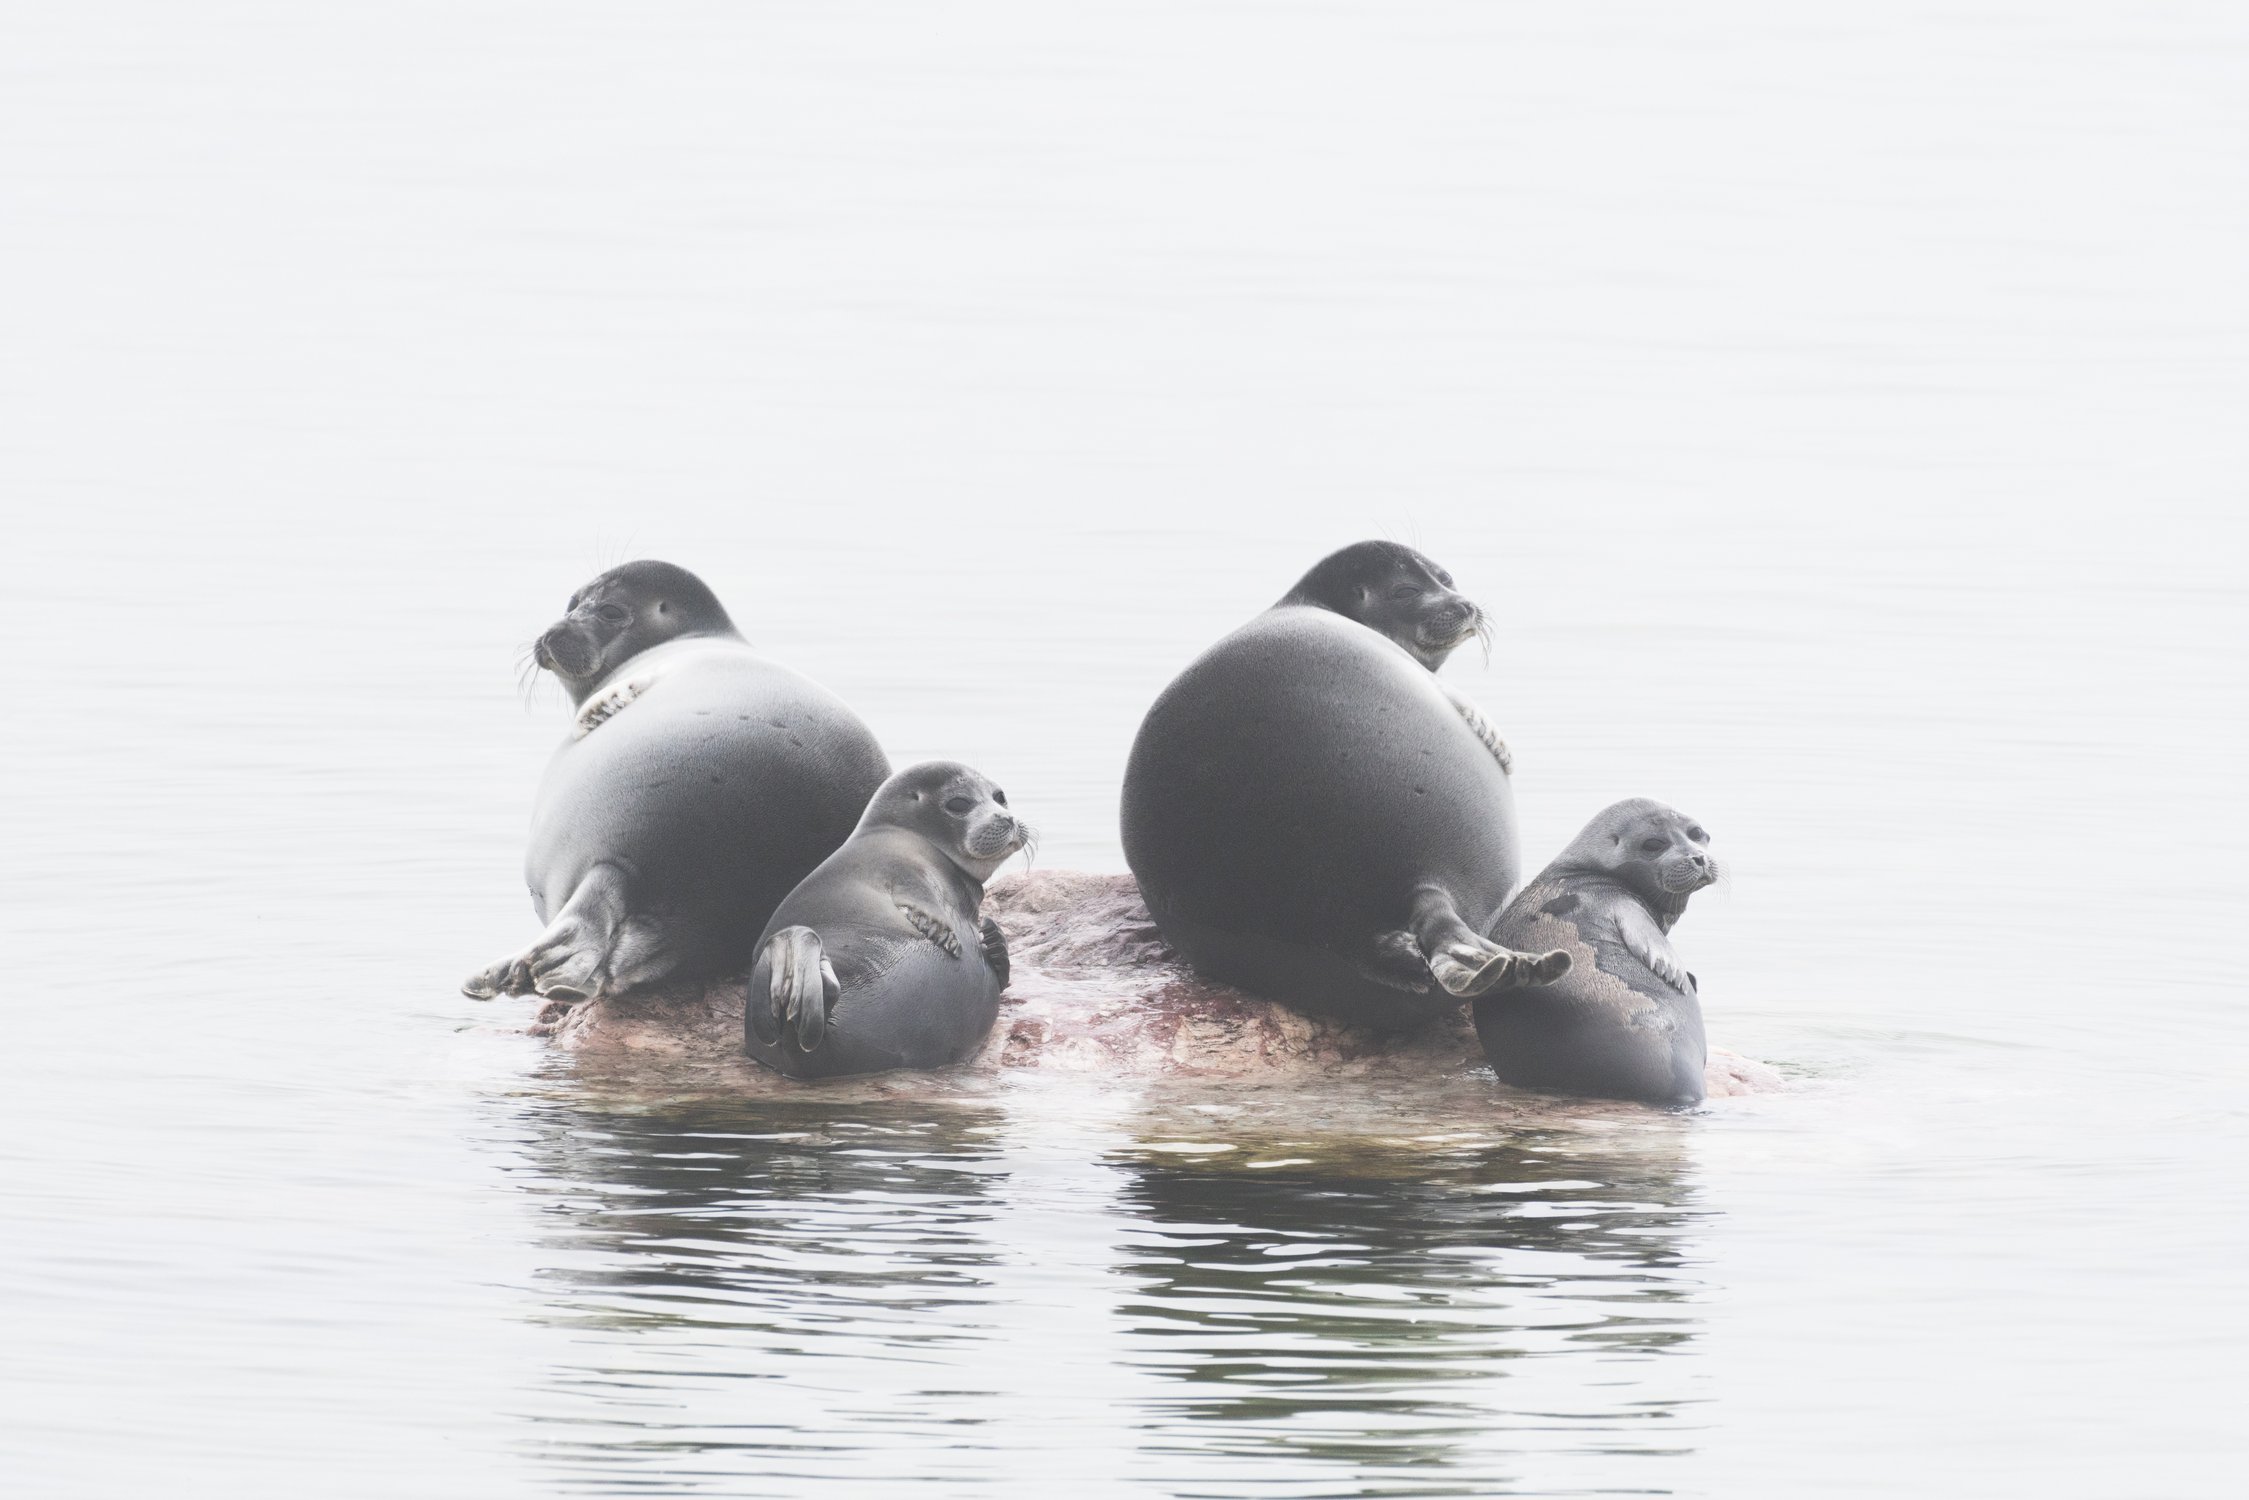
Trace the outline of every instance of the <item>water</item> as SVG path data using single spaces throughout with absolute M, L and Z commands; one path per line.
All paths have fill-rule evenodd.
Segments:
M 16 7 L 0 19 L 0 443 L 19 657 L 0 770 L 14 983 L 0 1071 L 0 1473 L 23 1495 L 135 1495 L 190 1475 L 239 1493 L 793 1494 L 826 1477 L 934 1494 L 1760 1494 L 2221 1495 L 2242 1458 L 2244 1044 L 2240 1013 L 2249 290 L 2249 22 L 2231 7 L 1995 4 L 1952 15 L 1851 7 L 1097 6 Z M 1046 864 L 1115 869 L 1115 789 L 1137 714 L 1173 671 L 1333 545 L 1372 533 L 1418 541 L 1500 618 L 1499 650 L 1449 667 L 1514 745 L 1527 845 L 1540 858 L 1615 797 L 1657 795 L 1704 820 L 1738 874 L 1680 926 L 1717 1042 L 1779 1063 L 1800 1087 L 1687 1115 L 1343 1088 L 1323 1096 L 1022 1081 L 856 1100 L 750 1100 L 592 1079 L 453 986 L 533 930 L 516 874 L 534 780 L 562 713 L 512 696 L 510 658 L 599 564 L 656 554 L 702 571 L 758 643 L 856 703 L 898 759 L 954 754 L 990 771 L 1047 827 Z

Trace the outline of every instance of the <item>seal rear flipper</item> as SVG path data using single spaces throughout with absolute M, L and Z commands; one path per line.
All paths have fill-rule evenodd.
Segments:
M 609 961 L 626 924 L 627 881 L 622 871 L 610 864 L 596 864 L 585 874 L 556 918 L 526 951 L 486 968 L 463 984 L 464 994 L 485 1000 L 499 994 L 537 994 L 554 999 L 577 1001 L 611 992 Z
M 985 916 L 981 924 L 981 948 L 985 961 L 997 978 L 999 986 L 1004 989 L 1011 979 L 1011 961 L 1004 935 L 994 919 Z
M 671 974 L 677 966 L 674 954 L 664 946 L 664 930 L 648 915 L 633 915 L 621 924 L 606 962 L 609 993 L 622 993 L 656 984 Z
M 1416 994 L 1427 994 L 1435 981 L 1431 966 L 1423 956 L 1418 942 L 1412 933 L 1401 929 L 1377 935 L 1363 950 L 1351 956 L 1358 972 L 1378 984 Z
M 1517 952 L 1479 935 L 1462 920 L 1449 894 L 1435 886 L 1424 886 L 1415 893 L 1412 930 L 1433 976 L 1448 993 L 1467 999 L 1497 989 L 1549 985 L 1567 973 L 1572 962 L 1562 949 L 1538 955 Z
M 766 971 L 766 982 L 761 991 L 755 985 L 746 1005 L 746 1017 L 754 1038 L 768 1047 L 779 1043 L 785 1030 L 794 1036 L 801 1051 L 815 1051 L 826 1035 L 829 1012 L 840 995 L 840 984 L 816 930 L 800 925 L 782 929 L 767 940 L 759 963 Z

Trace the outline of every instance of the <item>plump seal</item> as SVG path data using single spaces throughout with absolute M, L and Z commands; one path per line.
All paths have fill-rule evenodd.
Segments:
M 1705 1096 L 1706 1045 L 1695 977 L 1680 963 L 1667 936 L 1693 893 L 1718 879 L 1718 867 L 1707 851 L 1709 836 L 1699 824 L 1659 802 L 1637 798 L 1608 807 L 1508 905 L 1491 929 L 1496 941 L 1516 947 L 1557 948 L 1574 961 L 1563 980 L 1532 992 L 1487 995 L 1475 1001 L 1474 1020 L 1485 1052 L 1503 1082 L 1538 1090 L 1674 1104 L 1698 1104 Z
M 850 838 L 786 897 L 761 936 L 745 1009 L 745 1048 L 753 1059 L 795 1078 L 820 1078 L 902 1069 L 930 1069 L 958 1062 L 983 1042 L 994 1022 L 1009 970 L 1006 945 L 995 922 L 980 917 L 985 883 L 1006 859 L 1026 846 L 1032 830 L 1009 810 L 1005 793 L 979 772 L 955 762 L 930 762 L 901 770 L 879 789 Z
M 784 896 L 847 837 L 889 768 L 878 742 L 851 710 L 821 687 L 753 652 L 710 590 L 691 573 L 668 563 L 640 560 L 605 572 L 571 596 L 566 615 L 539 638 L 534 659 L 563 683 L 577 708 L 569 732 L 547 766 L 535 808 L 525 872 L 534 907 L 547 928 L 529 948 L 474 975 L 463 987 L 473 997 L 532 992 L 566 1000 L 613 995 L 673 978 L 700 978 L 741 969 L 755 951 L 754 940 Z
M 1453 650 L 1483 629 L 1483 614 L 1433 561 L 1400 544 L 1364 541 L 1323 559 L 1276 604 L 1210 649 L 1165 689 L 1148 712 L 1129 756 L 1121 804 L 1125 855 L 1164 938 L 1203 974 L 1318 1013 L 1389 1031 L 1419 1024 L 1486 990 L 1548 983 L 1568 967 L 1564 954 L 1511 950 L 1481 935 L 1514 888 L 1520 872 L 1509 752 L 1482 714 L 1434 675 Z

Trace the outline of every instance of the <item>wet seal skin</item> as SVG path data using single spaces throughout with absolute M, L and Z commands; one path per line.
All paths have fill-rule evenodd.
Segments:
M 532 655 L 568 689 L 575 711 L 569 731 L 551 759 L 539 789 L 524 872 L 543 930 L 530 946 L 473 975 L 462 987 L 473 998 L 525 993 L 570 1002 L 615 995 L 667 981 L 740 971 L 755 951 L 754 938 L 789 890 L 842 843 L 890 768 L 875 738 L 852 711 L 823 688 L 752 651 L 708 586 L 683 567 L 639 560 L 602 573 L 571 596 L 565 615 L 541 635 Z
M 1604 809 L 1506 908 L 1491 929 L 1503 945 L 1555 948 L 1570 955 L 1573 965 L 1559 982 L 1537 990 L 1478 998 L 1473 1015 L 1483 1049 L 1503 1082 L 1530 1089 L 1667 1104 L 1696 1104 L 1704 1100 L 1707 1052 L 1697 982 L 1674 952 L 1669 936 L 1692 894 L 1717 880 L 1720 868 L 1707 851 L 1709 836 L 1699 823 L 1658 802 L 1635 798 Z
M 751 1058 L 793 1078 L 818 1078 L 945 1066 L 964 1060 L 984 1043 L 993 1026 L 1009 973 L 1008 949 L 996 923 L 981 916 L 985 883 L 1002 864 L 1033 841 L 1033 830 L 1009 809 L 1005 793 L 980 773 L 956 762 L 930 762 L 901 770 L 879 789 L 849 840 L 789 894 L 762 933 L 744 1004 L 744 1045 Z
M 1481 935 L 1520 875 L 1509 753 L 1482 713 L 1433 675 L 1456 648 L 1488 631 L 1483 613 L 1436 563 L 1399 543 L 1361 542 L 1321 560 L 1275 605 L 1211 648 L 1164 690 L 1146 715 L 1127 763 L 1121 825 L 1126 857 L 1164 938 L 1202 974 L 1313 1012 L 1384 1031 L 1420 1026 L 1485 992 L 1551 983 L 1569 966 L 1566 954 L 1505 946 Z

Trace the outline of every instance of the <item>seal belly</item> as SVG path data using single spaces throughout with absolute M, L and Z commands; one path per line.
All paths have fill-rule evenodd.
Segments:
M 830 1021 L 830 1035 L 799 1076 L 833 1076 L 900 1069 L 937 1069 L 963 1060 L 989 1033 L 998 1015 L 1000 985 L 973 946 L 956 958 L 916 935 L 897 944 L 894 961 L 855 983 L 848 976 Z
M 1416 887 L 1433 883 L 1450 893 L 1464 921 L 1480 930 L 1505 902 L 1520 873 L 1513 798 L 1506 774 L 1430 673 L 1377 633 L 1322 609 L 1281 605 L 1255 619 L 1194 662 L 1152 705 L 1131 753 L 1123 792 L 1122 833 L 1127 858 L 1164 936 L 1202 971 L 1299 1005 L 1379 1026 L 1408 1026 L 1458 1003 L 1438 990 L 1424 996 L 1378 983 L 1362 975 L 1351 948 L 1407 921 Z
M 813 928 L 833 966 L 839 989 L 819 1044 L 808 1051 L 787 1034 L 772 1042 L 746 1033 L 746 1050 L 754 1059 L 790 1076 L 809 1079 L 947 1066 L 965 1058 L 986 1038 L 997 1018 L 1002 983 L 984 959 L 972 922 L 956 929 L 968 940 L 959 954 L 950 953 L 905 923 L 893 907 L 885 914 L 837 915 L 831 904 L 839 895 L 852 904 L 867 888 L 825 881 L 783 904 L 773 921 L 777 930 L 798 923 Z M 761 949 L 749 978 L 752 1003 L 769 988 L 768 953 Z

